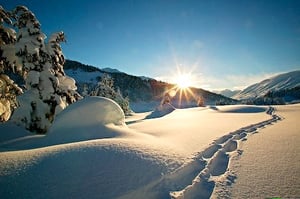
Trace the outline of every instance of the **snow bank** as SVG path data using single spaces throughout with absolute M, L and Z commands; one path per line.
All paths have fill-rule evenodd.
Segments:
M 165 116 L 165 115 L 169 114 L 175 110 L 176 110 L 176 108 L 170 104 L 163 104 L 165 105 L 161 105 L 156 108 L 153 112 L 146 117 L 146 119 L 157 118 Z
M 111 130 L 108 126 L 111 124 L 120 126 L 125 125 L 125 117 L 123 112 L 119 105 L 115 102 L 107 98 L 99 97 L 87 97 L 69 106 L 57 116 L 49 130 L 47 137 L 52 140 L 55 139 L 62 141 L 65 143 L 68 142 L 78 141 L 90 139 L 103 138 L 114 137 L 118 134 L 115 130 Z

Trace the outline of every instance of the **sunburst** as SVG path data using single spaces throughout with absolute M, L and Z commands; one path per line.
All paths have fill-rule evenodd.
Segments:
M 175 83 L 173 87 L 167 91 L 168 96 L 173 97 L 175 97 L 179 92 L 179 96 L 178 107 L 181 107 L 183 98 L 184 99 L 188 101 L 189 101 L 193 99 L 197 101 L 199 97 L 197 96 L 196 95 L 191 88 L 195 83 L 195 78 L 193 75 L 192 71 L 188 72 L 184 72 L 183 69 L 182 69 L 177 66 L 177 73 L 173 75 L 172 80 L 173 83 Z M 192 99 L 189 98 L 192 97 Z

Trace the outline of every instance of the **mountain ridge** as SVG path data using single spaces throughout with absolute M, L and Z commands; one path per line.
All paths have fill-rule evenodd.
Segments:
M 280 97 L 286 101 L 298 100 L 298 89 L 296 88 L 300 88 L 300 70 L 294 70 L 296 71 L 292 71 L 284 73 L 279 74 L 267 79 L 261 81 L 257 83 L 250 85 L 240 92 L 232 97 L 233 98 L 239 100 L 247 100 L 260 99 L 268 97 L 271 98 Z
M 70 60 L 66 60 L 64 67 L 65 71 L 68 76 L 72 77 L 76 80 L 76 84 L 78 88 L 78 92 L 82 94 L 84 89 L 92 90 L 97 84 L 100 80 L 103 74 L 109 74 L 113 79 L 115 88 L 120 90 L 124 97 L 128 97 L 131 102 L 148 101 L 160 101 L 168 90 L 172 89 L 176 85 L 160 81 L 154 79 L 149 77 L 141 77 L 132 75 L 122 72 L 105 71 L 94 66 L 83 64 L 77 61 Z M 204 98 L 206 104 L 216 104 L 220 102 L 227 104 L 231 104 L 236 102 L 236 100 L 199 88 L 190 88 L 194 96 L 188 93 L 180 99 L 184 103 L 183 107 L 193 106 L 197 105 L 197 100 L 195 96 L 200 96 Z M 173 98 L 176 102 L 176 104 L 179 99 L 179 91 L 177 95 Z

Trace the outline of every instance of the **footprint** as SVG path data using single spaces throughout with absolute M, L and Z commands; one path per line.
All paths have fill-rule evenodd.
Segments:
M 217 176 L 221 175 L 225 173 L 227 169 L 229 161 L 229 155 L 225 153 L 227 152 L 222 151 L 218 151 L 216 155 L 210 162 L 208 166 L 207 166 L 212 176 Z
M 243 133 L 235 135 L 233 139 L 236 140 L 241 140 L 241 139 L 246 137 L 247 135 L 244 131 Z
M 233 140 L 229 140 L 224 146 L 225 147 L 223 147 L 226 152 L 231 152 L 236 150 L 237 148 L 237 141 Z
M 180 190 L 182 189 L 192 182 L 197 176 L 205 167 L 207 162 L 201 159 L 195 159 L 195 160 L 188 164 L 180 168 L 172 174 L 165 179 L 165 183 L 169 189 L 174 190 Z
M 211 197 L 213 191 L 215 186 L 215 182 L 213 181 L 209 181 L 202 179 L 200 179 L 200 181 L 193 183 L 193 185 L 184 190 L 183 197 L 183 198 L 196 199 L 207 199 Z
M 231 138 L 232 138 L 232 135 L 230 134 L 226 135 L 225 135 L 215 141 L 214 143 L 218 144 L 222 144 Z
M 244 131 L 248 132 L 246 133 L 251 133 L 257 130 L 257 128 L 255 127 L 253 127 L 248 129 Z
M 243 141 L 247 141 L 247 134 L 253 134 L 258 133 L 258 129 L 264 128 L 268 125 L 272 124 L 282 119 L 278 116 L 274 114 L 275 109 L 270 106 L 267 112 L 272 118 L 268 120 L 255 124 L 244 127 L 221 137 L 213 142 L 208 148 L 198 154 L 207 160 L 208 158 L 208 163 L 204 160 L 202 158 L 197 160 L 196 159 L 189 164 L 178 170 L 173 174 L 170 175 L 166 180 L 165 185 L 171 189 L 168 190 L 179 190 L 169 192 L 169 196 L 172 198 L 210 198 L 215 188 L 215 178 L 209 178 L 213 176 L 217 178 L 225 174 L 228 169 L 229 163 L 230 158 L 228 152 L 236 151 L 239 156 L 243 154 L 243 150 L 238 149 L 238 144 L 239 140 Z M 226 178 L 226 185 L 229 186 L 236 181 L 237 176 L 229 174 Z
M 221 147 L 221 146 L 217 144 L 214 144 L 210 146 L 202 152 L 203 159 L 204 158 L 211 158 Z

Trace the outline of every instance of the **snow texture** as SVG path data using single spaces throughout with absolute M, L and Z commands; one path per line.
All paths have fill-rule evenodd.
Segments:
M 187 109 L 176 109 L 162 117 L 146 118 L 151 112 L 135 114 L 125 119 L 123 114 L 119 115 L 121 108 L 113 102 L 103 98 L 88 98 L 69 106 L 55 120 L 51 133 L 42 137 L 33 136 L 27 132 L 15 134 L 9 138 L 10 131 L 21 131 L 13 126 L 0 126 L 1 132 L 5 132 L 0 141 L 0 198 L 15 198 L 19 196 L 26 198 L 150 198 L 237 198 L 296 197 L 300 196 L 298 179 L 299 163 L 299 131 L 296 125 L 300 110 L 299 105 L 273 107 L 261 106 L 248 106 L 242 105 L 193 108 Z M 111 112 L 115 112 L 112 116 L 104 117 Z M 295 175 L 291 177 L 289 171 L 293 171 Z M 100 136 L 108 132 L 110 136 Z M 94 136 L 85 138 L 85 134 Z

